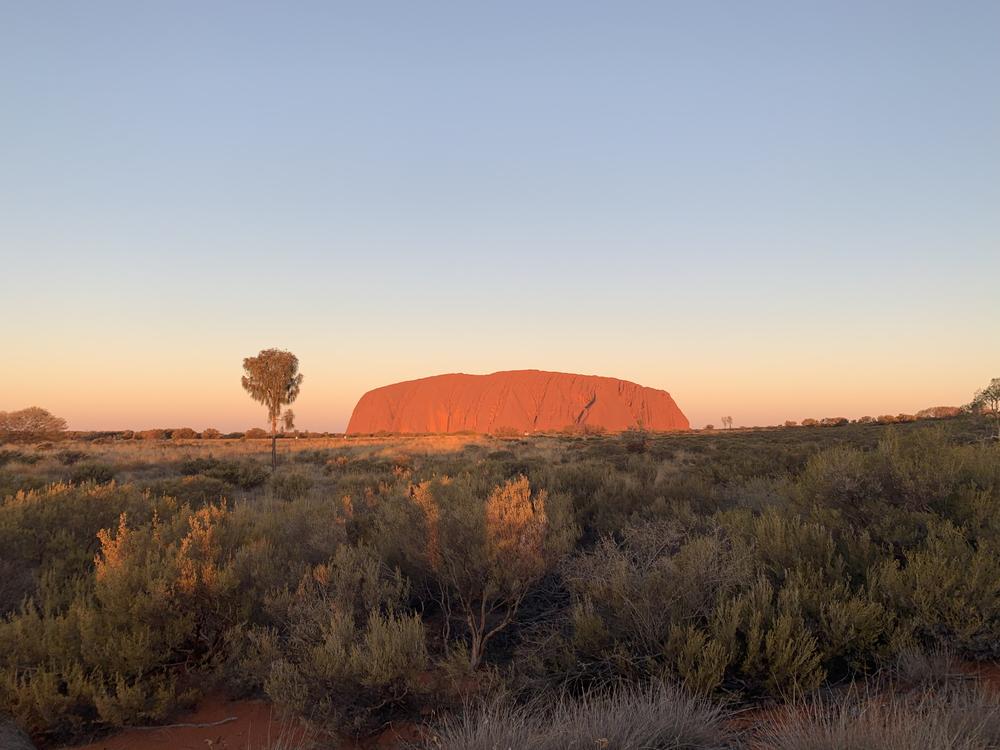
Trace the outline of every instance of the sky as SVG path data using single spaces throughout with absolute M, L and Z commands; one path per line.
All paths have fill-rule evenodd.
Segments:
M 618 377 L 669 391 L 695 427 L 731 414 L 736 425 L 777 424 L 787 419 L 909 412 L 928 406 L 962 404 L 1000 372 L 1000 43 L 1000 2 L 859 2 L 604 2 L 541 0 L 496 2 L 15 2 L 0 2 L 0 411 L 40 405 L 68 419 L 71 429 L 264 426 L 265 414 L 240 388 L 241 359 L 271 346 L 296 352 L 305 378 L 295 411 L 304 430 L 342 430 L 360 394 L 380 385 L 434 374 L 532 368 Z

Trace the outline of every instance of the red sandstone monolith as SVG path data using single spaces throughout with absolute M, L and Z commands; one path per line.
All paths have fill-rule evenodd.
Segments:
M 638 427 L 653 431 L 688 430 L 690 423 L 667 392 L 615 378 L 529 370 L 517 370 L 483 375 L 447 374 L 398 383 L 378 388 L 364 394 L 356 406 L 347 428 L 347 434 L 398 433 L 449 433 L 470 431 L 478 433 L 558 431 L 568 428 L 599 429 L 615 432 Z

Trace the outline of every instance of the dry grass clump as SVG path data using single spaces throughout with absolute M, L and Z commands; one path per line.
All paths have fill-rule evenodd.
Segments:
M 878 696 L 861 699 L 854 696 L 838 700 L 821 700 L 797 710 L 790 710 L 786 719 L 767 726 L 757 747 L 761 750 L 988 750 L 1000 747 L 1000 708 L 995 697 L 976 689 L 962 689 L 911 697 L 903 695 Z
M 520 707 L 498 702 L 489 703 L 444 724 L 426 746 L 443 750 L 496 750 L 500 748 L 530 748 L 537 750 L 718 750 L 733 747 L 733 736 L 724 725 L 729 713 L 722 707 L 692 696 L 673 686 L 661 683 L 642 687 L 622 685 L 608 691 L 592 694 L 576 699 L 565 699 L 550 708 Z

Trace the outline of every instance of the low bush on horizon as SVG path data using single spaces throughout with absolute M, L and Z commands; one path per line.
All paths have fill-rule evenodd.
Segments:
M 655 729 L 707 715 L 723 721 L 716 702 L 799 701 L 819 689 L 874 678 L 905 663 L 913 681 L 935 685 L 936 664 L 1000 659 L 1000 445 L 985 440 L 990 425 L 968 416 L 937 422 L 658 435 L 458 439 L 432 451 L 426 438 L 297 445 L 273 475 L 264 463 L 266 448 L 248 443 L 149 441 L 6 449 L 0 478 L 0 709 L 47 746 L 120 726 L 160 722 L 217 685 L 236 695 L 263 695 L 316 728 L 363 735 L 388 722 L 469 708 L 439 731 L 444 748 L 529 737 L 541 747 L 722 747 L 738 740 L 713 730 L 688 744 L 661 744 Z M 644 717 L 637 735 L 611 720 L 627 704 Z M 769 749 L 831 748 L 774 735 Z M 481 701 L 495 690 L 507 696 L 502 704 Z

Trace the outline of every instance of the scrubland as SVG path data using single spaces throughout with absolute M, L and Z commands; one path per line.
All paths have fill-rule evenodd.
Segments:
M 271 474 L 268 440 L 76 440 L 0 447 L 0 709 L 40 745 L 52 747 L 123 727 L 169 721 L 207 694 L 265 698 L 308 728 L 319 748 L 402 724 L 417 726 L 424 746 L 440 748 L 755 748 L 791 750 L 1000 747 L 1000 704 L 994 663 L 1000 656 L 1000 448 L 979 416 L 892 425 L 866 424 L 690 434 L 559 435 L 526 437 L 440 436 L 282 440 L 279 469 Z

